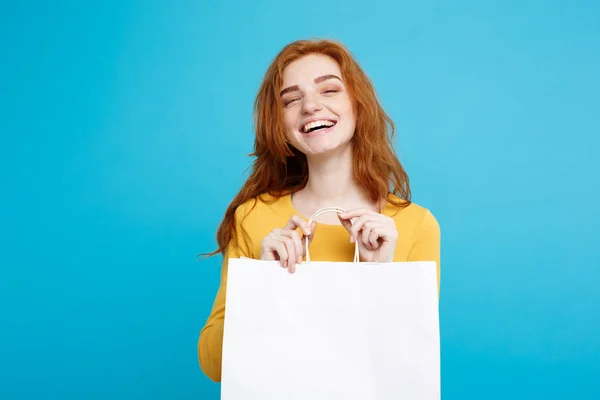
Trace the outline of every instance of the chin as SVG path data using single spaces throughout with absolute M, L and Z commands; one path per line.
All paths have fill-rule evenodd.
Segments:
M 319 134 L 308 135 L 297 131 L 294 132 L 293 146 L 307 156 L 318 156 L 333 153 L 337 150 L 339 150 L 347 148 L 353 136 L 353 132 L 344 132 L 345 129 L 339 130 L 340 126 L 335 126 L 335 129 L 332 129 Z
M 311 139 L 311 143 L 305 143 L 301 146 L 302 152 L 308 156 L 314 155 L 314 156 L 331 154 L 336 152 L 336 151 L 345 149 L 349 147 L 351 137 L 345 140 L 338 140 L 332 141 L 331 138 L 324 138 L 318 141 L 312 140 Z

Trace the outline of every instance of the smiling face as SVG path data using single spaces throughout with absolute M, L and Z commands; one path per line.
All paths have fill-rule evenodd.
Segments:
M 354 135 L 355 125 L 355 119 L 351 99 L 337 63 L 330 57 L 318 54 L 312 54 L 303 57 L 289 64 L 283 72 L 283 88 L 281 92 L 281 100 L 283 108 L 285 130 L 287 139 L 297 149 L 308 156 L 327 153 L 348 144 Z

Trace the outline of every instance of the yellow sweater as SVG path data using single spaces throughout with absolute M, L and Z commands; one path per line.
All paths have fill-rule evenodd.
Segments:
M 307 220 L 295 210 L 289 195 L 277 199 L 266 195 L 258 197 L 253 209 L 254 200 L 249 201 L 239 207 L 235 212 L 237 246 L 229 246 L 225 251 L 220 284 L 210 316 L 200 334 L 198 345 L 198 356 L 201 369 L 211 380 L 219 382 L 221 378 L 222 350 L 227 278 L 228 258 L 246 257 L 260 259 L 262 239 L 275 227 L 284 227 L 292 215 L 296 214 Z M 394 257 L 394 262 L 411 261 L 433 261 L 437 262 L 438 290 L 440 278 L 440 229 L 436 219 L 427 209 L 413 203 L 407 207 L 400 209 L 388 202 L 381 213 L 394 218 L 399 235 Z M 354 254 L 354 244 L 350 243 L 348 231 L 341 225 L 331 225 L 321 224 L 317 222 L 314 238 L 310 246 L 311 261 L 352 261 Z

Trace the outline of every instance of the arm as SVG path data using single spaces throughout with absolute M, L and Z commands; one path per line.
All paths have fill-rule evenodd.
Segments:
M 437 269 L 438 293 L 440 290 L 440 257 L 441 237 L 439 224 L 430 211 L 426 210 L 422 221 L 415 234 L 412 247 L 408 255 L 408 261 L 435 261 Z
M 210 316 L 208 318 L 204 327 L 201 331 L 198 346 L 198 356 L 200 367 L 204 374 L 212 380 L 220 383 L 221 376 L 223 334 L 225 310 L 227 279 L 228 262 L 229 258 L 238 258 L 242 256 L 251 257 L 247 241 L 240 222 L 241 218 L 240 212 L 236 211 L 235 217 L 236 223 L 236 243 L 231 243 L 225 251 L 221 274 L 220 285 L 213 306 Z

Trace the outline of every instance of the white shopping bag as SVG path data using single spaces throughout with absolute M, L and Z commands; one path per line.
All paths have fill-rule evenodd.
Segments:
M 229 259 L 223 346 L 221 400 L 241 400 L 292 399 L 315 400 L 321 399 L 366 400 L 393 399 L 440 400 L 440 358 L 437 275 L 435 262 L 368 263 L 356 262 L 311 262 L 307 251 L 307 260 L 291 275 L 275 261 Z

